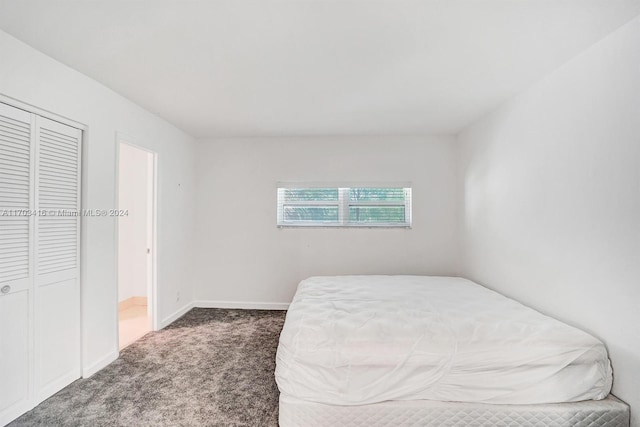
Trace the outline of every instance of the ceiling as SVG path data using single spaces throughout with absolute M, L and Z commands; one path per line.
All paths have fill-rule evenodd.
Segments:
M 0 0 L 0 28 L 39 50 L 98 81 L 196 137 L 405 134 L 438 134 L 455 133 L 640 13 L 640 1 L 636 0 L 143 0 Z

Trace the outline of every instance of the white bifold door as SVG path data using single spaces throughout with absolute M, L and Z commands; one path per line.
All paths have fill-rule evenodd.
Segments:
M 79 250 L 80 220 L 80 167 L 81 131 L 67 125 L 0 103 L 0 426 L 36 405 L 81 376 Z

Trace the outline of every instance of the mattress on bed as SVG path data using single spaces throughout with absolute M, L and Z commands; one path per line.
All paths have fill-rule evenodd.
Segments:
M 479 402 L 498 404 L 533 404 L 603 399 L 610 393 L 612 372 L 604 345 L 589 334 L 551 318 L 466 279 L 450 277 L 403 276 L 337 276 L 333 277 L 314 277 L 301 282 L 286 317 L 276 357 L 276 380 L 282 394 L 313 402 L 337 405 L 359 405 L 394 400 L 420 400 Z
M 494 427 L 498 426 L 539 427 L 629 427 L 629 406 L 610 396 L 603 400 L 566 403 L 527 405 L 496 405 L 476 403 L 452 402 L 441 402 L 425 400 L 411 401 L 394 401 L 365 405 L 347 406 L 329 405 L 299 400 L 288 396 L 281 396 L 279 408 L 279 427 L 364 427 Z

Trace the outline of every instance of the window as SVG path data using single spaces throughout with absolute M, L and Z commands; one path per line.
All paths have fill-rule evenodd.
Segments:
M 281 227 L 401 227 L 407 228 L 411 226 L 411 190 L 408 186 L 386 187 L 382 186 L 370 187 L 359 187 L 299 186 L 284 185 L 278 187 L 277 196 L 277 225 Z

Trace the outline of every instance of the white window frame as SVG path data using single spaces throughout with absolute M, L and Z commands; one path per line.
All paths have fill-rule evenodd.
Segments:
M 346 228 L 401 228 L 408 229 L 412 227 L 412 187 L 410 183 L 391 184 L 387 183 L 338 185 L 332 184 L 305 184 L 277 183 L 277 227 L 282 228 L 296 227 L 317 228 L 333 227 Z M 315 188 L 338 189 L 338 201 L 307 200 L 286 202 L 286 206 L 297 206 L 310 207 L 314 206 L 331 207 L 335 206 L 338 210 L 338 221 L 284 221 L 284 191 L 290 189 L 312 189 Z M 349 208 L 356 206 L 400 206 L 404 207 L 405 221 L 401 223 L 393 222 L 358 223 L 349 221 Z M 404 188 L 404 201 L 359 201 L 355 202 L 349 200 L 349 191 L 353 188 Z

